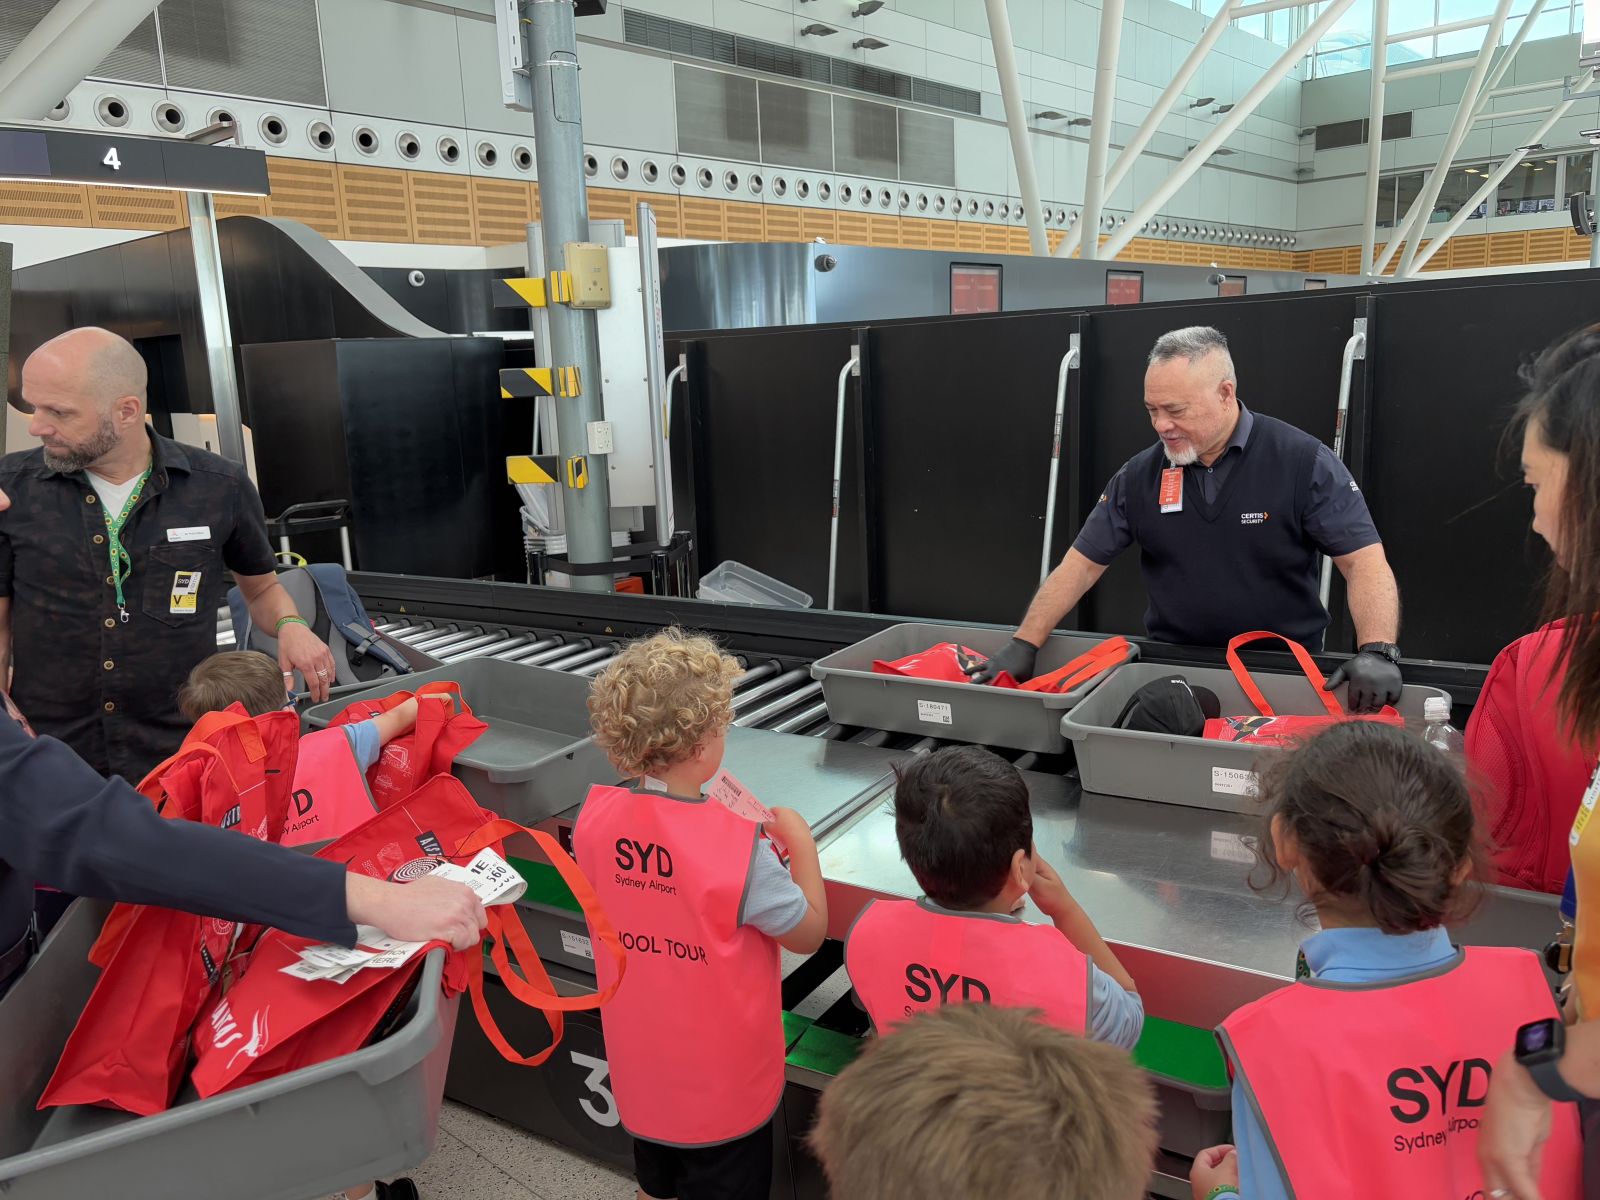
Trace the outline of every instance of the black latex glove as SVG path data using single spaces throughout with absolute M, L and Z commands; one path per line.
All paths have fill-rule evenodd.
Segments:
M 1368 651 L 1361 651 L 1341 666 L 1325 681 L 1330 691 L 1341 683 L 1349 683 L 1346 708 L 1352 713 L 1365 714 L 1375 713 L 1385 706 L 1397 704 L 1401 696 L 1403 680 L 1399 666 L 1382 655 Z
M 1009 672 L 1019 684 L 1033 677 L 1038 647 L 1014 637 L 1004 648 L 985 663 L 970 670 L 969 674 L 972 682 L 991 685 L 1001 673 Z

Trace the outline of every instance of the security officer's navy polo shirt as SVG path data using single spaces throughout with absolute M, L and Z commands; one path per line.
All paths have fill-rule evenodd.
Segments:
M 1144 572 L 1152 606 L 1146 622 L 1152 637 L 1196 645 L 1222 645 L 1231 635 L 1257 626 L 1239 625 L 1222 614 L 1190 617 L 1187 611 L 1202 602 L 1196 587 L 1207 594 L 1239 584 L 1261 599 L 1280 579 L 1240 580 L 1237 574 L 1250 563 L 1250 547 L 1268 520 L 1282 528 L 1280 519 L 1252 504 L 1225 514 L 1214 510 L 1227 495 L 1227 482 L 1253 447 L 1258 418 L 1240 403 L 1240 418 L 1223 452 L 1209 468 L 1198 461 L 1184 468 L 1183 494 L 1188 512 L 1178 524 L 1190 528 L 1197 510 L 1212 510 L 1216 518 L 1195 529 L 1206 537 L 1196 541 L 1193 556 L 1183 556 L 1182 570 L 1154 570 L 1149 546 L 1144 547 Z M 1381 542 L 1364 498 L 1346 467 L 1327 446 L 1291 427 L 1268 420 L 1283 467 L 1294 471 L 1293 461 L 1308 463 L 1309 479 L 1284 480 L 1281 494 L 1300 497 L 1292 517 L 1307 551 L 1338 557 Z M 1074 543 L 1075 550 L 1104 567 L 1137 540 L 1136 515 L 1154 507 L 1154 480 L 1143 480 L 1145 462 L 1160 449 L 1151 448 L 1134 457 L 1112 478 Z M 1259 624 L 1319 646 L 1326 615 L 1302 582 L 1276 599 L 1278 608 L 1309 608 L 1315 611 L 1273 611 L 1274 620 Z M 1128 491 L 1135 474 L 1152 493 L 1132 504 Z M 1273 462 L 1252 463 L 1251 475 L 1272 474 Z M 1300 443 L 1315 447 L 1298 455 Z M 1297 454 L 1283 453 L 1291 445 Z
M 0 517 L 0 596 L 11 599 L 12 696 L 39 733 L 60 738 L 98 771 L 135 781 L 177 749 L 190 724 L 178 712 L 177 693 L 193 666 L 216 651 L 216 618 L 232 581 L 225 572 L 261 576 L 276 568 L 261 500 L 242 465 L 151 432 L 153 470 L 121 534 L 132 565 L 124 587 L 127 621 L 120 620 L 111 571 L 103 505 L 84 472 L 60 473 L 45 465 L 42 448 L 0 458 L 0 485 L 13 503 Z

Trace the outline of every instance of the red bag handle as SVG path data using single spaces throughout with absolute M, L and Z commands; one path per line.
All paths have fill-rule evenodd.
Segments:
M 494 818 L 475 831 L 457 848 L 457 856 L 468 856 L 490 846 L 498 849 L 505 838 L 521 833 L 531 837 L 547 857 L 578 902 L 598 945 L 595 952 L 607 954 L 616 966 L 616 977 L 608 987 L 590 995 L 566 996 L 557 993 L 519 917 L 497 906 L 488 911 L 489 933 L 494 937 L 489 952 L 508 991 L 520 1002 L 543 1011 L 553 1037 L 548 1047 L 531 1057 L 520 1054 L 503 1034 L 489 1009 L 484 991 L 484 971 L 481 954 L 468 954 L 469 990 L 475 1013 L 486 1036 L 506 1060 L 518 1065 L 537 1066 L 547 1060 L 564 1036 L 564 1012 L 598 1009 L 613 997 L 625 974 L 627 959 L 616 930 L 587 877 L 551 835 L 502 818 Z
M 1326 689 L 1324 677 L 1303 645 L 1283 635 L 1269 631 L 1255 631 L 1241 634 L 1231 639 L 1227 646 L 1226 659 L 1235 679 L 1261 716 L 1277 716 L 1238 656 L 1237 650 L 1244 645 L 1266 639 L 1279 639 L 1288 646 L 1327 712 L 1332 716 L 1342 718 L 1347 715 L 1336 697 Z
M 1020 685 L 1020 691 L 1048 691 L 1059 694 L 1067 691 L 1126 661 L 1131 645 L 1125 637 L 1118 636 L 1103 641 L 1056 670 Z

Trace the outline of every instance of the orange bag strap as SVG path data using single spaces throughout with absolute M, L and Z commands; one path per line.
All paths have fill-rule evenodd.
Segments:
M 1265 639 L 1279 639 L 1288 646 L 1327 712 L 1332 716 L 1341 718 L 1347 715 L 1337 699 L 1326 689 L 1324 677 L 1303 645 L 1278 633 L 1267 631 L 1254 631 L 1238 635 L 1229 641 L 1226 652 L 1226 660 L 1237 682 L 1260 714 L 1266 716 L 1277 716 L 1236 652 L 1242 646 Z
M 1020 690 L 1033 691 L 1065 692 L 1126 661 L 1131 645 L 1125 637 L 1117 636 L 1104 641 L 1055 670 L 1045 675 L 1036 677 L 1020 685 Z
M 252 763 L 262 761 L 267 753 L 263 738 L 252 717 L 231 706 L 226 710 L 210 712 L 202 716 L 188 734 L 180 751 L 202 744 L 209 745 L 213 736 L 231 729 L 236 730 L 247 759 Z
M 488 911 L 489 932 L 493 939 L 488 951 L 507 990 L 520 1002 L 543 1011 L 552 1033 L 552 1043 L 536 1055 L 523 1056 L 513 1048 L 489 1010 L 484 993 L 482 954 L 468 954 L 469 984 L 474 1011 L 486 1036 L 508 1062 L 536 1067 L 546 1060 L 563 1038 L 565 1012 L 598 1009 L 613 997 L 626 971 L 626 956 L 616 930 L 587 877 L 552 835 L 497 817 L 473 832 L 457 849 L 457 856 L 471 855 L 486 847 L 498 847 L 509 835 L 524 834 L 531 837 L 548 858 L 578 902 L 596 942 L 594 951 L 606 954 L 616 966 L 616 977 L 608 987 L 588 995 L 567 996 L 558 994 L 519 916 L 498 906 Z
M 424 683 L 416 689 L 415 695 L 449 695 L 453 700 L 453 710 L 452 715 L 471 714 L 471 710 L 462 694 L 460 684 L 454 681 L 443 680 Z

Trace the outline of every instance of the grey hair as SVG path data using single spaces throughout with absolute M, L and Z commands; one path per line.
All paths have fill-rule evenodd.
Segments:
M 1235 380 L 1234 367 L 1226 337 L 1220 330 L 1209 326 L 1191 326 L 1170 331 L 1158 338 L 1149 355 L 1148 364 L 1152 366 L 1181 358 L 1192 363 L 1213 353 L 1221 353 L 1224 363 L 1224 379 Z

